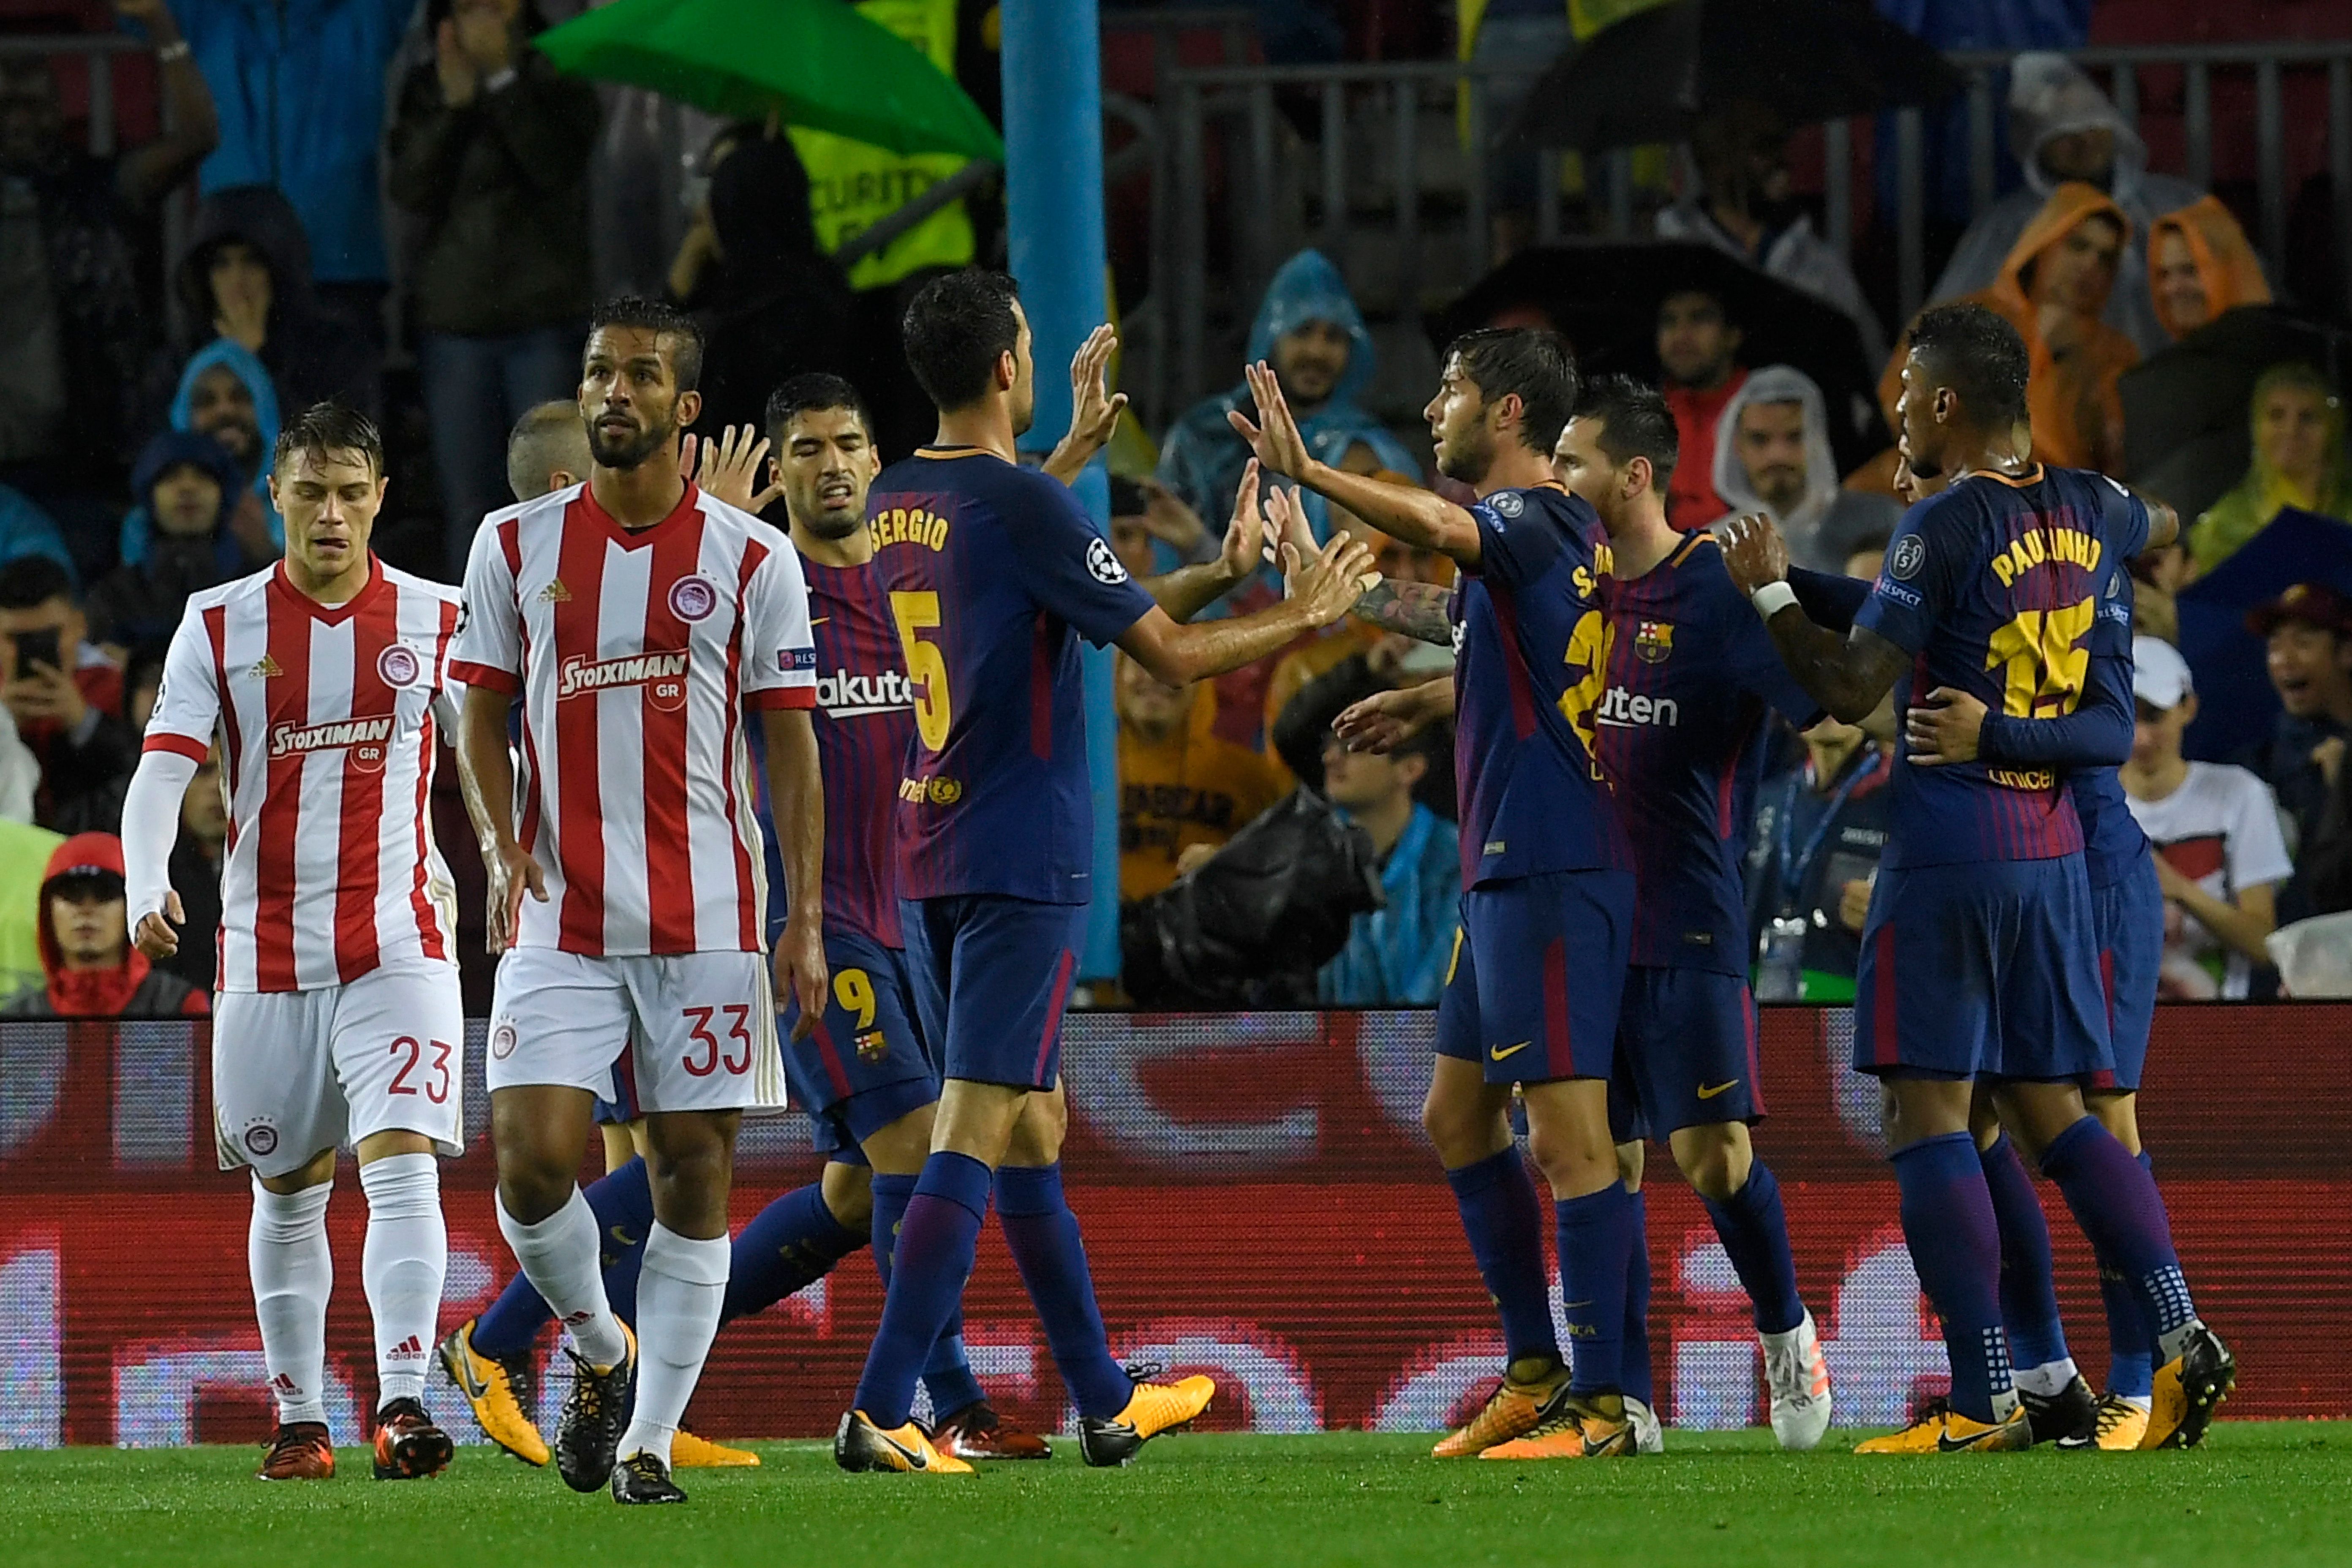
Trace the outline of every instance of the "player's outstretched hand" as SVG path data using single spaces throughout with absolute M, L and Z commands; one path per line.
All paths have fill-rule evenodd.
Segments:
M 763 469 L 772 477 L 776 470 L 766 462 L 771 444 L 750 425 L 723 427 L 718 438 L 699 442 L 699 472 L 696 468 L 698 437 L 689 432 L 681 449 L 681 466 L 705 491 L 736 508 L 758 515 L 783 493 L 780 478 L 762 489 L 757 488 Z
M 1296 480 L 1305 474 L 1312 458 L 1273 370 L 1265 361 L 1245 366 L 1245 375 L 1255 404 L 1258 417 L 1255 424 L 1238 409 L 1228 411 L 1229 424 L 1246 440 L 1262 466 L 1272 473 Z
M 166 959 L 175 954 L 180 943 L 174 928 L 185 922 L 184 905 L 176 890 L 167 890 L 163 910 L 151 912 L 142 918 L 134 932 L 134 942 L 140 952 L 152 962 Z
M 1260 495 L 1260 468 L 1254 458 L 1247 463 L 1236 494 L 1234 509 L 1221 547 L 1219 565 L 1224 576 L 1237 583 L 1258 567 L 1270 534 Z
M 1119 345 L 1113 327 L 1105 323 L 1095 328 L 1074 356 L 1070 369 L 1073 395 L 1071 425 L 1065 444 L 1086 446 L 1089 457 L 1111 441 L 1118 417 L 1129 403 L 1128 395 L 1111 393 L 1108 385 L 1108 363 Z
M 1370 548 L 1350 534 L 1337 533 L 1313 558 L 1303 563 L 1296 547 L 1286 541 L 1281 548 L 1286 598 L 1298 600 L 1317 627 L 1328 626 L 1344 616 L 1363 595 L 1381 581 Z
M 484 858 L 488 891 L 486 949 L 494 955 L 501 952 L 513 944 L 524 892 L 544 904 L 549 900 L 543 871 L 535 858 L 511 841 L 495 847 Z
M 1906 710 L 1906 724 L 1910 763 L 1920 767 L 1969 762 L 1978 758 L 1980 731 L 1989 709 L 1972 694 L 1956 689 L 1937 687 Z
M 1262 542 L 1263 560 L 1285 574 L 1286 597 L 1289 579 L 1296 563 L 1314 561 L 1320 549 L 1302 502 L 1294 491 L 1279 486 L 1268 486 L 1263 501 L 1267 526 Z
M 1349 706 L 1333 721 L 1333 732 L 1350 752 L 1387 754 L 1419 732 L 1436 716 L 1419 687 L 1377 692 Z
M 1728 573 L 1743 593 L 1750 595 L 1769 583 L 1786 580 L 1789 560 L 1785 542 L 1769 516 L 1760 513 L 1750 513 L 1719 525 L 1716 531 Z
M 829 973 L 819 923 L 789 921 L 775 943 L 774 975 L 777 995 L 793 997 L 798 1005 L 798 1018 L 791 1037 L 796 1040 L 805 1038 L 814 1028 L 824 1010 Z

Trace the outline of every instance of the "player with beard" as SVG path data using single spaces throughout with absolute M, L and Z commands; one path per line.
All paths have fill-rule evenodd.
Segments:
M 588 481 L 492 515 L 476 535 L 457 660 L 468 681 L 462 744 L 492 827 L 489 920 L 509 943 L 499 964 L 487 1077 L 499 1168 L 499 1220 L 526 1274 L 573 1335 L 576 1373 L 553 1445 L 560 1472 L 576 1490 L 610 1485 L 620 1503 L 684 1501 L 670 1476 L 671 1444 L 715 1333 L 730 1270 L 727 1200 L 740 1110 L 785 1102 L 763 942 L 763 854 L 739 789 L 750 764 L 742 727 L 747 706 L 761 721 L 793 914 L 774 946 L 777 981 L 812 1014 L 827 987 L 821 930 L 822 790 L 814 729 L 815 664 L 799 558 L 777 530 L 701 491 L 680 472 L 679 432 L 698 415 L 701 337 L 690 318 L 649 300 L 620 300 L 598 310 L 586 346 L 579 400 L 594 464 Z M 655 1221 L 645 1246 L 636 1315 L 646 1353 L 612 1311 L 601 1279 L 598 1224 L 574 1181 L 597 1096 L 616 1084 L 645 1118 Z M 509 710 L 523 706 L 521 793 L 508 740 Z
M 1463 807 L 1463 924 L 1439 1012 L 1437 1054 L 1423 1114 L 1482 1274 L 1502 1318 L 1507 1360 L 1504 1384 L 1475 1420 L 1437 1446 L 1438 1456 L 1538 1460 L 1632 1456 L 1641 1440 L 1624 1390 L 1626 1300 L 1638 1243 L 1639 1205 L 1621 1174 L 1611 1132 L 1609 1089 L 1633 925 L 1634 858 L 1595 758 L 1594 724 L 1608 670 L 1601 584 L 1612 563 L 1595 511 L 1554 477 L 1551 454 L 1577 397 L 1577 374 L 1564 341 L 1548 331 L 1492 329 L 1465 333 L 1447 349 L 1441 387 L 1425 410 L 1441 470 L 1477 492 L 1468 510 L 1429 492 L 1349 474 L 1311 458 L 1271 374 L 1251 369 L 1259 421 L 1234 420 L 1268 470 L 1295 479 L 1397 540 L 1452 556 L 1463 573 L 1454 590 L 1389 581 L 1369 594 L 1358 612 L 1391 629 L 1455 647 L 1457 792 Z M 1509 1116 L 1515 1085 L 1526 1105 L 1531 1152 L 1552 1190 L 1564 1311 L 1576 1354 L 1562 1358 L 1546 1297 L 1538 1199 L 1514 1142 Z
M 1890 841 L 1873 895 L 1857 978 L 1855 1068 L 1880 1076 L 1907 1244 L 1924 1288 L 1942 1320 L 1953 1373 L 1952 1394 L 1902 1432 L 1864 1444 L 1862 1452 L 1929 1454 L 2025 1447 L 2032 1430 L 2012 1379 L 2003 1318 L 2001 1207 L 1969 1125 L 1976 1080 L 1990 1087 L 2003 1123 L 2063 1193 L 2105 1268 L 2126 1280 L 2153 1322 L 2160 1358 L 2145 1446 L 2193 1446 L 2235 1377 L 2231 1353 L 2198 1317 L 2150 1175 L 2084 1106 L 2083 1089 L 2117 1066 L 2098 969 L 2100 945 L 2077 805 L 2056 770 L 1969 756 L 1947 762 L 1915 742 L 1892 773 Z M 2013 328 L 1981 307 L 1959 305 L 1926 311 L 1912 330 L 1897 409 L 1902 458 L 1919 479 L 1948 487 L 1908 511 L 1867 598 L 1844 636 L 1814 623 L 1787 582 L 1786 552 L 1769 519 L 1747 517 L 1726 530 L 1726 564 L 1752 598 L 1798 682 L 1836 717 L 1855 722 L 1898 682 L 1897 709 L 1933 712 L 1967 697 L 2011 719 L 2074 715 L 2089 684 L 2098 612 L 2115 564 L 2178 531 L 2171 511 L 2096 475 L 2033 463 L 2025 422 L 2028 353 Z
M 1092 825 L 1078 639 L 1119 646 L 1164 682 L 1183 685 L 1256 659 L 1347 613 L 1370 573 L 1370 552 L 1342 535 L 1309 562 L 1284 544 L 1287 599 L 1256 614 L 1196 626 L 1182 623 L 1216 595 L 1222 567 L 1196 567 L 1141 586 L 1062 483 L 1018 466 L 1014 443 L 1035 413 L 1031 334 L 1010 277 L 970 269 L 932 280 L 908 308 L 902 334 L 910 367 L 940 411 L 938 440 L 877 479 L 866 508 L 877 578 L 913 688 L 915 735 L 896 789 L 899 925 L 920 1026 L 944 1076 L 929 1152 L 898 1228 L 885 1309 L 855 1402 L 836 1430 L 835 1458 L 845 1469 L 946 1474 L 970 1468 L 936 1448 L 910 1415 L 915 1381 L 960 1302 L 992 1201 L 1079 1420 L 1080 1452 L 1089 1465 L 1121 1465 L 1152 1436 L 1198 1416 L 1214 1392 L 1208 1377 L 1142 1382 L 1113 1360 L 1058 1163 L 1064 1124 L 1057 1048 L 1092 873 Z M 1244 561 L 1257 552 L 1255 469 L 1243 479 Z

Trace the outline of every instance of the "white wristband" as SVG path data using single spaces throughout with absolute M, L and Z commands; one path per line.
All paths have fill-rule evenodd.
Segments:
M 1777 580 L 1762 585 L 1754 592 L 1751 598 L 1760 616 L 1768 622 L 1783 608 L 1797 604 L 1797 596 L 1786 580 Z

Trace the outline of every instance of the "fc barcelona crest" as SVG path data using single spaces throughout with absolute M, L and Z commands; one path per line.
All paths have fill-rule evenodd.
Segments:
M 1634 648 L 1637 658 L 1643 662 L 1655 665 L 1664 662 L 1672 653 L 1674 627 L 1671 623 L 1643 620 L 1638 623 Z

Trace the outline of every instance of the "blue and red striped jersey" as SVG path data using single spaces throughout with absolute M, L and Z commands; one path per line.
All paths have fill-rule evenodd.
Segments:
M 1593 718 L 1605 677 L 1605 618 L 1598 604 L 1606 555 L 1600 522 L 1589 505 L 1555 484 L 1493 492 L 1470 509 L 1481 534 L 1482 561 L 1461 574 L 1448 606 L 1457 657 L 1455 753 L 1465 888 L 1551 871 L 1633 868 L 1632 851 L 1592 755 Z
M 803 557 L 817 674 L 814 723 L 823 774 L 825 834 L 823 886 L 824 930 L 858 933 L 891 949 L 901 947 L 896 851 L 897 793 L 915 733 L 914 701 L 887 594 L 872 566 L 835 568 Z M 764 736 L 756 731 L 761 764 L 759 800 L 771 864 L 771 937 L 782 926 L 789 910 L 764 772 Z
M 1730 577 L 1713 537 L 1691 534 L 1666 559 L 1637 579 L 1611 579 L 1603 595 L 1610 636 L 1606 688 L 1595 717 L 1597 753 L 1633 848 L 1638 879 L 1631 957 L 1633 964 L 1744 973 L 1748 966 L 1744 866 L 1764 762 L 1761 739 L 1767 707 L 1776 708 L 1801 728 L 1813 723 L 1821 710 L 1789 673 L 1761 619 Z
M 1976 473 L 1908 510 L 1890 543 L 1883 570 L 1855 620 L 1915 658 L 1895 689 L 1898 713 L 1940 686 L 1969 691 L 1993 711 L 2015 718 L 2055 718 L 2073 713 L 2091 676 L 2093 635 L 2113 564 L 2141 551 L 2149 527 L 2147 510 L 2109 479 L 2085 471 L 2039 466 L 2021 479 Z M 2082 851 L 2083 829 L 2064 776 L 2048 767 L 1982 761 L 1919 768 L 1899 750 L 1890 784 L 1891 839 L 1883 865 L 1895 867 L 2051 858 Z
M 869 494 L 867 516 L 877 547 L 875 565 L 913 689 L 915 741 L 896 788 L 900 896 L 910 900 L 995 893 L 1050 903 L 1084 903 L 1092 897 L 1093 818 L 1079 639 L 1108 646 L 1155 606 L 1068 489 L 1047 476 L 977 449 L 925 449 L 884 471 Z

